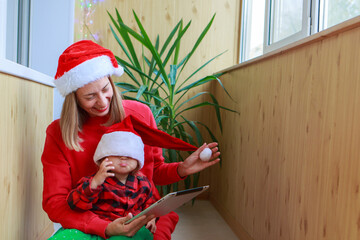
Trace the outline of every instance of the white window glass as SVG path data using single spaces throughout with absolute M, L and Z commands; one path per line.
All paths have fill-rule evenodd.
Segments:
M 30 0 L 8 0 L 7 2 L 6 37 L 6 59 L 16 62 L 25 66 L 29 66 L 29 44 L 30 22 Z
M 263 54 L 264 36 L 264 31 L 265 9 L 265 0 L 244 0 L 242 8 L 243 9 L 242 14 L 242 36 L 241 43 L 240 62 L 245 61 L 254 58 Z
M 272 26 L 270 27 L 271 31 L 270 33 L 271 35 L 270 44 L 279 41 L 297 33 L 302 30 L 302 25 L 303 19 L 302 15 L 303 11 L 303 0 L 277 0 L 273 1 L 272 0 L 271 13 Z
M 18 21 L 18 1 L 7 1 L 6 28 L 6 59 L 10 60 L 14 62 L 17 62 L 17 49 Z
M 323 0 L 320 4 L 320 30 L 322 30 L 333 26 L 337 24 L 359 15 L 360 15 L 360 0 Z

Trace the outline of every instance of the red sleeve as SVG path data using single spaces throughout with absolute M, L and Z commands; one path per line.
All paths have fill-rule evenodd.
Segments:
M 99 199 L 99 195 L 103 188 L 104 187 L 100 186 L 96 189 L 95 190 L 91 189 L 90 184 L 93 178 L 94 177 L 83 177 L 79 182 L 77 186 L 72 190 L 70 192 L 67 197 L 67 202 L 71 209 L 78 210 L 89 210 L 93 208 L 93 204 L 97 202 Z
M 164 160 L 162 153 L 162 149 L 158 147 L 151 147 L 152 151 L 152 155 L 154 160 L 154 167 L 153 180 L 156 185 L 166 185 L 174 183 L 179 181 L 183 179 L 178 174 L 177 170 L 179 163 L 175 162 L 176 163 L 165 163 Z M 153 128 L 157 128 L 156 122 L 150 109 L 147 106 L 149 117 L 149 125 L 153 127 Z
M 43 193 L 43 209 L 48 215 L 51 221 L 59 223 L 65 228 L 74 228 L 89 234 L 94 234 L 106 238 L 105 234 L 105 230 L 109 222 L 100 218 L 95 214 L 90 211 L 79 212 L 77 211 L 71 210 L 66 200 L 67 195 L 71 190 L 71 176 L 69 164 L 61 148 L 62 140 L 61 135 L 54 129 L 54 125 L 50 125 L 47 130 L 47 137 L 46 137 L 44 149 L 41 160 L 43 165 L 44 184 Z

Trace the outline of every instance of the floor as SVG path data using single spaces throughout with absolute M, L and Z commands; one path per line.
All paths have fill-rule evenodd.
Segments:
M 233 232 L 221 216 L 212 205 L 209 201 L 203 200 L 196 200 L 194 205 L 191 204 L 191 202 L 181 207 L 176 210 L 180 218 L 180 219 L 172 236 L 172 240 L 194 240 L 192 239 L 200 240 L 204 239 L 209 240 L 217 240 L 221 239 L 234 240 L 238 240 L 237 236 Z

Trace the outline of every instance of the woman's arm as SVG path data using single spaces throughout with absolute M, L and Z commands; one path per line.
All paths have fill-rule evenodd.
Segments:
M 71 173 L 69 164 L 65 158 L 60 146 L 61 142 L 57 141 L 59 137 L 53 136 L 51 130 L 48 129 L 44 149 L 42 156 L 43 171 L 44 177 L 43 200 L 43 208 L 53 222 L 59 223 L 65 228 L 74 228 L 84 232 L 101 236 L 105 238 L 105 230 L 109 223 L 108 221 L 101 219 L 95 214 L 90 211 L 80 212 L 71 210 L 67 203 L 66 198 L 71 189 Z
M 199 172 L 219 162 L 220 161 L 219 157 L 220 153 L 218 150 L 217 143 L 210 143 L 208 144 L 204 144 L 200 147 L 187 158 L 182 162 L 169 163 L 165 163 L 162 154 L 162 149 L 157 147 L 152 147 L 152 156 L 154 160 L 154 172 L 153 179 L 156 185 L 165 185 L 174 183 L 185 178 L 189 175 Z M 202 161 L 200 158 L 200 154 L 206 147 L 212 149 L 211 161 Z M 149 108 L 148 107 L 149 115 L 149 125 L 153 127 L 153 128 L 157 128 L 155 120 Z

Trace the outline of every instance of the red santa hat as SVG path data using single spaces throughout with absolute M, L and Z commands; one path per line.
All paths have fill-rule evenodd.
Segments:
M 197 147 L 172 136 L 160 130 L 151 127 L 135 117 L 131 115 L 129 115 L 122 121 L 109 127 L 106 133 L 102 137 L 98 145 L 93 158 L 96 164 L 103 158 L 109 156 L 125 156 L 137 159 L 141 170 L 144 164 L 144 144 L 157 147 L 186 151 L 193 151 L 197 150 Z M 202 152 L 207 151 L 211 150 L 207 148 Z
M 118 65 L 113 53 L 109 50 L 89 40 L 81 40 L 71 45 L 63 52 L 59 58 L 57 71 L 54 82 L 60 94 L 64 97 L 70 93 L 87 84 L 106 76 L 116 75 L 121 76 L 124 71 L 122 67 Z

